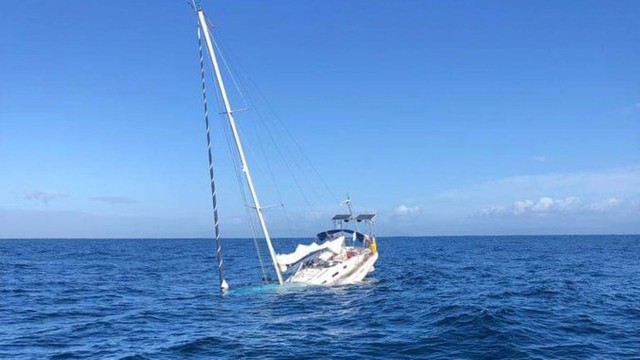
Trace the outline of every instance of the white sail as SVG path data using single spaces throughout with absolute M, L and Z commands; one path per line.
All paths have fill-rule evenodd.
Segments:
M 337 254 L 341 251 L 345 239 L 343 235 L 335 240 L 327 241 L 321 244 L 318 244 L 315 242 L 309 245 L 299 244 L 294 252 L 286 254 L 279 254 L 276 256 L 277 260 L 280 265 L 290 265 L 295 263 L 301 260 L 305 257 L 309 255 L 318 251 L 327 249 Z

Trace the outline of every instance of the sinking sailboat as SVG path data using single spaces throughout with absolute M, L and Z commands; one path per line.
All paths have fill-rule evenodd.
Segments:
M 309 245 L 299 245 L 293 253 L 277 255 L 277 260 L 281 271 L 290 274 L 285 282 L 319 285 L 329 285 L 350 284 L 362 281 L 368 274 L 374 270 L 374 265 L 378 258 L 377 247 L 373 229 L 373 221 L 376 214 L 361 214 L 354 217 L 352 213 L 335 215 L 332 220 L 336 223 L 336 229 L 330 230 L 317 234 L 317 238 L 321 243 L 313 243 Z M 345 228 L 348 223 L 353 221 L 357 224 L 362 222 L 368 229 L 367 233 Z
M 287 254 L 276 254 L 264 212 L 265 208 L 261 205 L 237 126 L 218 60 L 217 50 L 209 27 L 209 23 L 201 6 L 194 1 L 193 6 L 196 11 L 198 20 L 198 38 L 200 46 L 200 61 L 202 77 L 202 90 L 204 106 L 208 152 L 210 181 L 214 218 L 214 225 L 217 249 L 216 249 L 221 289 L 226 290 L 229 286 L 225 279 L 221 245 L 216 191 L 207 102 L 204 58 L 202 42 L 203 38 L 213 70 L 223 109 L 223 113 L 228 122 L 244 179 L 253 203 L 250 207 L 255 211 L 269 254 L 279 284 L 296 283 L 315 285 L 331 285 L 355 283 L 365 278 L 367 274 L 374 270 L 374 265 L 378 258 L 377 246 L 374 231 L 374 222 L 375 214 L 367 214 L 353 215 L 350 199 L 344 203 L 349 208 L 349 213 L 333 216 L 335 229 L 322 232 L 317 235 L 317 242 L 309 245 L 300 244 L 294 252 Z M 352 223 L 355 229 L 347 229 Z

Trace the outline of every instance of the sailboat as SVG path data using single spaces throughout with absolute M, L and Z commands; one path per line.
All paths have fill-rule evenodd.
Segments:
M 349 210 L 349 214 L 338 214 L 332 218 L 335 228 L 317 234 L 317 242 L 308 245 L 299 244 L 293 253 L 277 254 L 272 239 L 262 206 L 253 179 L 227 92 L 218 60 L 217 51 L 209 26 L 209 22 L 201 6 L 193 0 L 192 5 L 196 12 L 198 20 L 198 35 L 207 144 L 216 246 L 216 251 L 221 291 L 228 289 L 229 285 L 225 279 L 221 244 L 216 190 L 206 92 L 205 65 L 202 42 L 203 37 L 223 107 L 223 112 L 229 125 L 239 160 L 242 173 L 252 201 L 252 208 L 255 212 L 268 249 L 271 261 L 279 284 L 294 283 L 313 285 L 335 285 L 355 283 L 361 281 L 373 270 L 378 256 L 374 225 L 375 214 L 371 213 L 355 215 L 352 210 L 350 198 L 344 204 Z M 348 228 L 353 224 L 354 229 Z
M 374 270 L 374 265 L 378 258 L 377 245 L 374 233 L 374 219 L 377 214 L 362 214 L 355 216 L 352 211 L 350 198 L 345 203 L 349 209 L 349 214 L 337 214 L 332 218 L 335 228 L 317 234 L 317 238 L 321 243 L 319 244 L 315 242 L 309 245 L 299 244 L 294 252 L 287 254 L 280 254 L 276 256 L 281 271 L 290 274 L 286 281 L 293 283 L 299 283 L 317 285 L 333 285 L 350 284 L 362 281 L 368 274 Z M 355 222 L 356 230 L 348 229 L 347 224 Z M 358 231 L 358 224 L 364 225 L 366 232 Z

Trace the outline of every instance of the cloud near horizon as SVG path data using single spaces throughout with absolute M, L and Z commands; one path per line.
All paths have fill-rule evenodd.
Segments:
M 422 211 L 422 207 L 418 205 L 414 206 L 408 206 L 403 204 L 397 207 L 396 207 L 394 211 L 394 215 L 399 216 L 411 216 L 420 214 Z
M 624 233 L 640 233 L 640 165 L 589 172 L 511 176 L 452 189 L 420 199 L 407 199 L 395 207 L 392 203 L 384 210 L 379 211 L 379 235 L 474 235 Z M 202 216 L 178 218 L 178 215 L 167 214 L 162 217 L 127 216 L 60 211 L 38 208 L 29 209 L 0 209 L 0 237 L 83 236 L 124 237 L 211 236 L 210 213 L 202 211 Z M 270 213 L 269 220 L 274 233 L 289 236 L 305 236 L 319 228 L 323 228 L 335 211 L 322 209 L 322 211 L 311 213 L 304 211 L 289 214 L 292 221 L 279 216 L 279 212 Z M 225 214 L 224 236 L 243 237 L 251 234 L 247 222 L 231 214 Z M 36 190 L 24 193 L 24 198 L 45 204 L 67 195 Z M 90 200 L 113 204 L 130 204 L 136 200 L 118 196 L 93 196 Z
M 412 219 L 413 232 L 406 230 L 406 224 L 398 225 L 396 229 L 390 228 L 395 225 L 390 221 L 389 228 L 393 232 L 404 232 L 419 235 L 433 233 L 442 234 L 518 234 L 615 233 L 640 233 L 640 165 L 584 172 L 510 176 L 447 190 L 419 200 L 413 198 L 412 203 L 421 210 L 403 218 Z M 409 206 L 403 205 L 387 216 L 389 220 L 400 219 L 399 214 L 410 214 Z
M 131 204 L 136 203 L 135 199 L 127 197 L 119 196 L 93 196 L 88 199 L 104 203 L 111 204 Z
M 480 210 L 479 215 L 484 216 L 525 216 L 529 215 L 540 216 L 563 213 L 565 214 L 599 212 L 599 213 L 632 211 L 640 209 L 640 202 L 633 200 L 625 200 L 614 198 L 608 198 L 603 200 L 587 203 L 582 201 L 577 197 L 573 196 L 571 197 L 556 199 L 549 197 L 541 197 L 537 201 L 527 200 L 520 200 L 505 206 L 490 206 Z
M 24 198 L 28 200 L 32 200 L 40 202 L 46 205 L 50 202 L 56 199 L 68 197 L 69 195 L 65 194 L 55 193 L 34 189 L 36 190 L 28 190 L 24 192 Z
M 584 172 L 513 176 L 500 178 L 461 188 L 453 189 L 434 195 L 435 200 L 469 200 L 483 207 L 504 203 L 504 199 L 536 199 L 547 197 L 558 199 L 573 197 L 578 197 L 582 200 L 595 201 L 599 199 L 615 198 L 620 199 L 634 199 L 640 196 L 640 165 L 589 172 Z

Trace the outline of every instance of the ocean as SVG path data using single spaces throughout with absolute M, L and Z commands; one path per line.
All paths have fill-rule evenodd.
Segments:
M 225 266 L 231 290 L 222 297 L 219 291 L 213 239 L 64 240 L 0 240 L 0 359 L 214 359 L 218 358 L 299 359 L 303 358 L 340 359 L 640 359 L 640 236 L 399 237 L 378 239 L 380 258 L 370 278 L 362 284 L 336 287 L 281 287 L 263 282 L 253 240 L 232 239 L 224 242 Z M 280 252 L 294 249 L 295 239 L 275 240 Z

